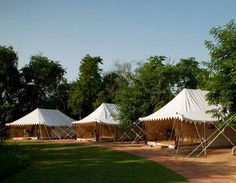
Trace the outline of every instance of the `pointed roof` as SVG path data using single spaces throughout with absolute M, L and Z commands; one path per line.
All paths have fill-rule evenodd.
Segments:
M 119 120 L 116 120 L 115 117 L 118 113 L 117 110 L 117 106 L 114 104 L 106 103 L 102 103 L 98 108 L 86 117 L 78 121 L 72 123 L 87 123 L 94 122 L 110 124 L 118 125 L 120 123 Z
M 44 109 L 38 108 L 33 111 L 19 119 L 11 123 L 6 124 L 9 126 L 18 125 L 36 125 L 41 124 L 39 125 L 54 126 L 72 126 L 72 122 L 75 121 L 75 120 L 69 117 L 60 111 L 55 109 Z
M 138 119 L 141 121 L 163 120 L 166 119 L 178 119 L 187 121 L 204 122 L 213 122 L 219 120 L 216 118 L 212 117 L 212 113 L 207 113 L 207 111 L 215 109 L 219 109 L 219 106 L 209 105 L 206 99 L 206 95 L 208 92 L 206 91 L 190 89 L 183 89 L 179 94 L 168 103 L 160 109 L 154 113 L 148 116 Z

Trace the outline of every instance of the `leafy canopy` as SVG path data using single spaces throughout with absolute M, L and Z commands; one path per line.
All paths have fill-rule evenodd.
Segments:
M 0 124 L 3 123 L 8 122 L 12 120 L 14 115 L 13 114 L 17 108 L 19 92 L 21 86 L 20 79 L 20 74 L 17 67 L 18 67 L 18 57 L 16 53 L 13 49 L 13 47 L 0 46 Z
M 99 57 L 93 57 L 89 55 L 87 55 L 82 59 L 81 64 L 79 70 L 79 78 L 74 84 L 73 90 L 71 91 L 70 96 L 68 102 L 69 107 L 72 109 L 74 115 L 76 115 L 80 117 L 80 118 L 85 116 L 92 112 L 97 106 L 92 105 L 94 104 L 96 100 L 98 95 L 102 88 L 102 82 L 101 69 L 99 68 L 99 64 L 102 64 L 102 59 Z
M 234 114 L 236 113 L 236 25 L 234 21 L 230 21 L 229 23 L 222 27 L 215 27 L 211 29 L 210 34 L 213 38 L 213 40 L 205 41 L 205 44 L 208 49 L 210 53 L 211 58 L 209 68 L 211 72 L 210 79 L 208 84 L 208 88 L 209 92 L 208 97 L 209 101 L 213 104 L 220 104 L 223 108 L 223 113 L 227 113 Z
M 24 84 L 24 90 L 22 93 L 21 101 L 24 105 L 25 109 L 30 111 L 38 107 L 47 108 L 57 108 L 57 104 L 55 104 L 55 95 L 58 95 L 58 90 L 61 83 L 65 81 L 64 76 L 65 70 L 58 62 L 51 60 L 47 57 L 40 55 L 36 55 L 31 57 L 29 64 L 22 68 L 22 77 Z

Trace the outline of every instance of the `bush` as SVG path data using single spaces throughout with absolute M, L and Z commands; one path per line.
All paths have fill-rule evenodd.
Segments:
M 25 150 L 17 145 L 13 144 L 1 144 L 0 147 L 0 165 L 1 163 L 0 170 L 0 180 L 1 180 L 6 177 L 15 173 L 19 170 L 25 167 L 30 164 L 30 160 L 29 155 Z

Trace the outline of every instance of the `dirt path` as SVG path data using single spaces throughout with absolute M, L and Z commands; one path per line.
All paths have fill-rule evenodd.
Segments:
M 98 146 L 102 146 L 109 147 L 115 150 L 123 151 L 140 156 L 144 157 L 148 159 L 156 162 L 177 172 L 187 178 L 189 182 L 196 183 L 235 183 L 236 181 L 228 177 L 223 174 L 224 172 L 214 170 L 213 168 L 208 165 L 210 164 L 201 164 L 188 162 L 172 156 L 165 156 L 157 153 L 159 152 L 149 147 L 131 146 L 122 146 L 108 145 L 104 144 Z M 213 166 L 215 165 L 210 165 Z

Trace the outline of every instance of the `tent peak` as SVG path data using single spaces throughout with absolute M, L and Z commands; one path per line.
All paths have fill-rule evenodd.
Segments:
M 206 112 L 215 109 L 219 108 L 218 107 L 213 105 L 209 105 L 205 95 L 209 92 L 198 89 L 190 89 L 184 88 L 179 94 L 160 109 L 152 114 L 143 118 L 139 118 L 140 121 L 146 121 L 159 120 L 172 119 L 170 118 L 188 121 L 201 122 L 207 122 L 211 123 L 218 120 L 210 114 Z
M 118 107 L 114 104 L 110 103 L 102 103 L 99 107 L 87 116 L 84 118 L 78 121 L 72 122 L 75 123 L 85 123 L 96 122 L 101 123 L 112 124 L 116 125 L 120 123 L 119 120 L 115 119 L 115 115 L 116 117 L 118 113 L 117 108 Z
M 56 109 L 48 109 L 36 108 L 36 109 L 26 115 L 11 123 L 8 123 L 8 125 L 37 125 L 56 126 L 72 126 L 72 122 L 75 121 L 75 120 L 66 115 L 60 111 Z

